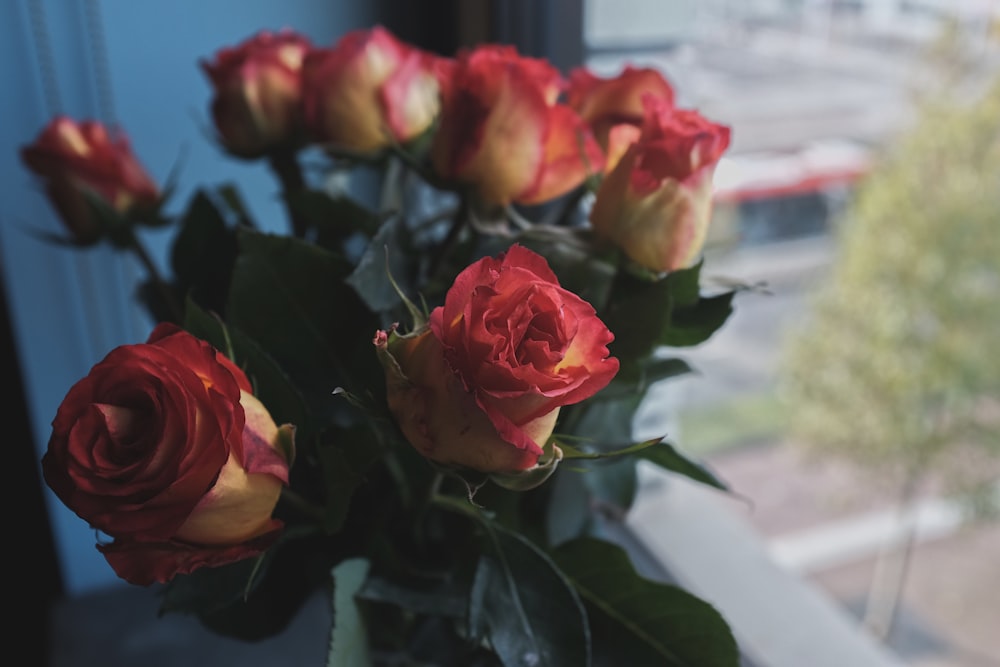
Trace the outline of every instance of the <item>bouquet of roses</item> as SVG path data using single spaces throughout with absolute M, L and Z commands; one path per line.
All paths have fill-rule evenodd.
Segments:
M 179 215 L 165 212 L 172 190 L 151 180 L 120 129 L 58 116 L 22 152 L 70 234 L 62 240 L 83 249 L 103 242 L 135 255 L 149 271 L 136 296 L 155 323 L 147 340 L 113 349 L 69 390 L 56 415 L 42 466 L 46 483 L 65 504 L 100 533 L 97 546 L 119 577 L 133 584 L 162 586 L 162 611 L 195 614 L 209 629 L 249 641 L 280 633 L 310 595 L 325 587 L 333 600 L 330 665 L 737 665 L 738 649 L 726 622 L 711 606 L 680 587 L 642 577 L 606 526 L 627 512 L 637 487 L 639 459 L 718 488 L 726 485 L 663 439 L 632 442 L 632 418 L 651 384 L 692 370 L 669 349 L 699 344 L 725 324 L 735 292 L 705 293 L 700 283 L 700 258 L 711 213 L 713 170 L 729 143 L 729 129 L 675 105 L 671 86 L 658 71 L 630 67 L 607 79 L 581 68 L 564 77 L 545 60 L 522 56 L 509 46 L 483 45 L 446 57 L 426 52 L 375 26 L 320 48 L 293 31 L 261 32 L 201 63 L 215 93 L 210 107 L 220 148 L 236 159 L 267 161 L 278 182 L 288 218 L 288 233 L 263 232 L 233 184 L 199 188 Z M 174 226 L 168 272 L 158 267 L 142 244 L 146 227 Z M 378 197 L 352 191 L 352 173 L 378 173 Z

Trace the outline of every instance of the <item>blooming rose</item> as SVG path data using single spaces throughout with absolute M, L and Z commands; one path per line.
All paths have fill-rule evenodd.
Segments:
M 155 209 L 160 201 L 160 190 L 135 157 L 126 136 L 121 132 L 109 133 L 105 126 L 95 121 L 77 122 L 65 116 L 56 116 L 43 130 L 33 143 L 22 148 L 20 156 L 28 168 L 43 178 L 47 194 L 62 221 L 77 243 L 84 245 L 96 243 L 107 231 L 87 200 L 88 193 L 106 203 L 110 208 L 123 215 L 141 215 L 143 211 Z
M 585 400 L 606 386 L 618 371 L 618 360 L 607 355 L 613 335 L 596 315 L 592 306 L 561 286 L 542 256 L 516 244 L 501 256 L 479 260 L 461 272 L 446 295 L 445 303 L 431 312 L 429 325 L 405 336 L 378 331 L 375 342 L 386 371 L 389 406 L 405 436 L 424 456 L 440 463 L 491 473 L 519 472 L 535 466 L 555 425 L 560 407 Z
M 605 78 L 599 77 L 585 67 L 576 68 L 570 74 L 567 92 L 567 102 L 591 128 L 601 146 L 607 148 L 609 133 L 612 127 L 622 124 L 640 125 L 644 116 L 643 97 L 651 95 L 671 106 L 674 101 L 674 89 L 657 69 L 626 66 L 617 76 Z
M 712 179 L 717 162 L 731 141 L 729 128 L 707 120 L 695 111 L 677 109 L 662 100 L 647 95 L 645 116 L 640 132 L 626 125 L 622 136 L 638 135 L 602 181 L 590 214 L 590 222 L 599 234 L 617 243 L 631 259 L 650 270 L 664 272 L 686 267 L 693 263 L 702 250 L 712 210 Z M 616 144 L 614 129 L 610 144 Z M 618 154 L 613 146 L 609 152 Z
M 305 116 L 312 136 L 335 147 L 361 152 L 374 152 L 395 143 L 408 142 L 429 128 L 439 112 L 439 95 L 434 56 L 401 42 L 385 29 L 377 27 L 368 30 L 359 30 L 346 34 L 333 48 L 312 50 L 306 58 L 303 71 Z
M 583 182 L 589 174 L 600 172 L 603 166 L 603 154 L 587 127 L 571 108 L 557 103 L 563 83 L 558 71 L 546 61 L 519 56 L 513 47 L 489 45 L 462 53 L 443 70 L 441 121 L 433 139 L 431 157 L 435 170 L 443 179 L 473 186 L 481 199 L 488 204 L 505 205 L 514 202 L 529 204 L 540 203 L 562 195 Z
M 256 158 L 275 150 L 295 146 L 301 139 L 301 87 L 300 74 L 303 60 L 311 44 L 304 36 L 289 30 L 277 32 L 262 31 L 236 46 L 218 51 L 212 61 L 203 60 L 200 64 L 215 90 L 211 107 L 213 118 L 222 143 L 231 154 L 246 158 Z
M 177 574 L 236 561 L 261 553 L 278 537 L 283 524 L 271 517 L 283 485 L 287 483 L 294 427 L 288 425 L 278 428 L 264 406 L 253 396 L 246 374 L 210 345 L 171 324 L 159 324 L 144 344 L 120 346 L 111 352 L 68 392 L 57 412 L 42 467 L 46 483 L 66 505 L 95 528 L 114 538 L 113 543 L 97 545 L 117 574 L 131 583 L 143 585 L 168 581 Z

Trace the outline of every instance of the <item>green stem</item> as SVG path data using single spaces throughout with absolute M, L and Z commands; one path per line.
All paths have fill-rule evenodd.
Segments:
M 469 205 L 468 198 L 463 194 L 459 205 L 452 219 L 451 225 L 445 238 L 436 249 L 429 268 L 428 275 L 432 278 L 436 276 L 448 255 L 457 243 L 461 235 L 462 230 L 466 227 L 469 211 Z
M 134 233 L 129 233 L 129 246 L 136 255 L 147 271 L 151 280 L 160 294 L 175 324 L 183 324 L 183 311 L 174 293 L 162 277 L 159 271 L 145 247 Z
M 304 238 L 309 227 L 308 222 L 295 207 L 292 202 L 293 196 L 305 190 L 305 180 L 295 152 L 289 150 L 272 153 L 269 158 L 270 167 L 280 181 L 293 235 L 298 238 Z

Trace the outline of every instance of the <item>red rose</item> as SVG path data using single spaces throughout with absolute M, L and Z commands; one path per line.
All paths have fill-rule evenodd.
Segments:
M 157 208 L 160 198 L 159 189 L 132 153 L 128 138 L 121 132 L 109 133 L 105 126 L 95 121 L 77 122 L 64 116 L 56 116 L 43 130 L 33 144 L 21 148 L 21 158 L 28 168 L 43 178 L 47 194 L 65 226 L 79 244 L 90 244 L 99 240 L 106 231 L 87 200 L 85 192 L 102 200 L 111 208 L 123 215 L 137 214 Z
M 287 29 L 276 33 L 262 31 L 234 47 L 219 50 L 212 61 L 202 61 L 201 66 L 215 89 L 211 107 L 213 118 L 222 143 L 231 154 L 246 158 L 256 158 L 273 151 L 295 146 L 301 139 L 301 87 L 300 74 L 303 60 L 311 44 L 305 37 Z
M 259 554 L 278 538 L 282 524 L 270 516 L 287 481 L 293 426 L 278 428 L 264 406 L 251 394 L 251 387 L 244 373 L 213 347 L 171 324 L 160 324 L 144 344 L 120 346 L 111 352 L 68 392 L 58 410 L 42 465 L 45 481 L 65 505 L 96 529 L 114 538 L 113 543 L 98 546 L 116 573 L 131 583 L 146 585 L 206 566 L 217 566 Z
M 603 155 L 586 126 L 569 107 L 557 103 L 563 82 L 557 70 L 545 61 L 521 56 L 512 47 L 489 45 L 462 53 L 442 71 L 442 117 L 432 143 L 431 156 L 435 170 L 443 179 L 472 186 L 486 204 L 505 205 L 514 202 L 529 204 L 540 203 L 562 195 L 583 182 L 589 174 L 600 172 L 603 166 Z
M 347 33 L 333 48 L 311 50 L 306 59 L 303 72 L 306 121 L 313 137 L 334 147 L 360 152 L 374 152 L 396 143 L 406 143 L 428 129 L 437 115 L 439 107 L 438 81 L 435 75 L 435 57 L 401 42 L 382 27 Z
M 640 132 L 627 124 L 620 136 L 634 138 L 618 161 L 616 127 L 611 136 L 612 168 L 603 179 L 590 214 L 590 222 L 598 233 L 619 245 L 632 260 L 651 270 L 661 272 L 684 268 L 694 262 L 702 250 L 712 212 L 712 179 L 716 165 L 730 143 L 730 128 L 706 120 L 696 111 L 677 109 L 661 100 L 647 96 L 645 117 Z
M 437 462 L 488 472 L 515 472 L 534 467 L 554 427 L 560 407 L 585 400 L 604 388 L 618 371 L 618 360 L 607 355 L 613 335 L 596 315 L 592 306 L 561 286 L 542 256 L 516 244 L 498 258 L 483 258 L 460 273 L 442 305 L 431 312 L 429 326 L 404 337 L 379 331 L 375 341 L 387 375 L 389 404 L 404 434 L 423 455 Z
M 607 148 L 609 132 L 613 126 L 625 123 L 640 125 L 644 116 L 643 98 L 649 94 L 670 106 L 674 101 L 674 90 L 659 71 L 651 68 L 637 68 L 627 65 L 617 76 L 605 78 L 599 77 L 586 68 L 576 68 L 570 74 L 567 95 L 567 102 L 593 130 L 595 136 L 602 147 Z

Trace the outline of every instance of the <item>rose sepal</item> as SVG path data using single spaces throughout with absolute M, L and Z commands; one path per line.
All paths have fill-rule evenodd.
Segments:
M 563 450 L 551 439 L 543 448 L 544 452 L 535 466 L 518 472 L 510 473 L 493 473 L 488 476 L 490 480 L 503 488 L 513 491 L 527 491 L 535 488 L 546 482 L 554 472 L 564 457 Z
M 296 448 L 295 439 L 297 427 L 293 424 L 287 423 L 278 426 L 278 430 L 275 439 L 276 447 L 283 455 L 286 461 L 289 469 L 293 466 L 296 454 Z

